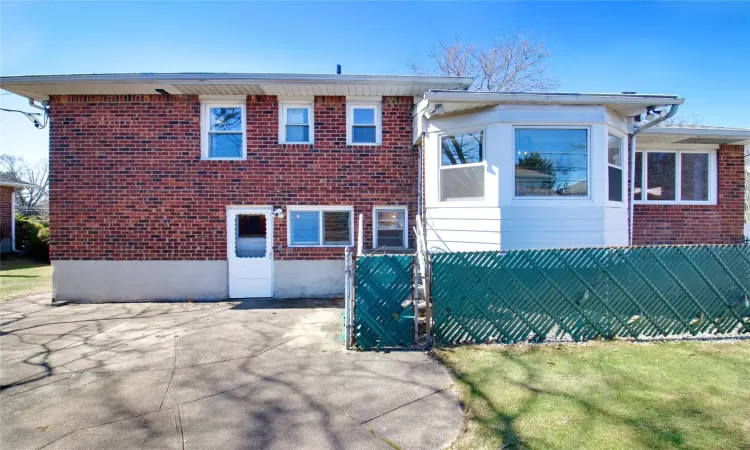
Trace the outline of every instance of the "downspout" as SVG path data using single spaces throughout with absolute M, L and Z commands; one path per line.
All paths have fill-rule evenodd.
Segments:
M 629 228 L 629 246 L 633 246 L 633 237 L 634 233 L 633 229 L 634 223 L 634 199 L 635 177 L 635 171 L 636 135 L 642 131 L 652 127 L 674 116 L 677 112 L 679 105 L 673 104 L 666 115 L 653 120 L 641 126 L 634 125 L 633 132 L 629 134 L 629 145 L 630 171 Z M 644 187 L 642 185 L 642 198 L 646 195 Z

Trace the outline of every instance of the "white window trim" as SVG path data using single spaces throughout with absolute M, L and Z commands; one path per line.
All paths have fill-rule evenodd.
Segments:
M 541 126 L 537 125 L 513 125 L 512 130 L 512 157 L 513 155 L 512 177 L 513 201 L 536 201 L 571 202 L 588 200 L 592 200 L 591 166 L 592 162 L 592 148 L 591 144 L 592 134 L 592 126 L 548 125 Z M 515 169 L 516 161 L 516 142 L 515 133 L 517 129 L 542 129 L 565 130 L 580 130 L 582 129 L 587 131 L 587 196 L 516 196 L 516 173 Z
M 408 207 L 400 205 L 396 206 L 381 205 L 373 207 L 373 219 L 372 224 L 373 248 L 375 249 L 379 248 L 377 235 L 378 229 L 378 224 L 377 211 L 404 211 L 404 227 L 402 240 L 404 245 L 403 247 L 388 247 L 386 248 L 403 249 L 408 248 Z
M 438 175 L 437 179 L 438 185 L 437 198 L 439 206 L 446 206 L 450 205 L 459 206 L 479 206 L 485 204 L 487 197 L 487 186 L 486 182 L 487 162 L 487 139 L 488 131 L 486 127 L 468 127 L 459 129 L 441 132 L 437 134 L 437 144 L 438 156 L 437 160 L 438 168 Z M 441 174 L 442 170 L 449 170 L 457 168 L 467 168 L 481 166 L 485 168 L 484 172 L 484 192 L 482 198 L 470 198 L 450 200 L 442 200 L 442 179 Z M 463 134 L 477 133 L 482 131 L 482 160 L 477 163 L 471 163 L 447 166 L 442 166 L 442 140 L 444 136 Z
M 297 144 L 303 145 L 308 144 L 314 144 L 314 100 L 282 100 L 279 104 L 279 143 L 292 145 Z M 287 108 L 308 108 L 308 117 L 309 139 L 307 142 L 297 141 L 287 142 L 286 135 L 286 126 Z
M 648 181 L 647 166 L 647 157 L 642 157 L 641 164 L 642 183 L 640 200 L 634 200 L 634 204 L 663 205 L 718 205 L 717 150 L 709 149 L 686 149 L 682 150 L 674 149 L 660 149 L 650 148 L 648 149 L 637 149 L 636 153 L 676 153 L 675 182 L 675 200 L 647 200 Z M 681 200 L 681 155 L 692 153 L 708 154 L 708 200 L 704 201 L 686 200 Z
M 294 248 L 316 248 L 323 247 L 338 248 L 351 247 L 354 242 L 354 210 L 353 206 L 329 206 L 307 205 L 301 205 L 297 206 L 287 206 L 287 247 Z M 315 211 L 319 211 L 319 227 L 318 244 L 292 244 L 291 228 L 292 214 L 296 211 L 307 211 L 305 212 Z M 323 244 L 323 234 L 324 230 L 323 225 L 323 211 L 328 212 L 350 212 L 350 221 L 349 225 L 350 229 L 349 243 L 345 244 Z
M 609 185 L 610 187 L 609 171 L 607 171 L 605 186 L 606 201 L 608 206 L 621 206 L 625 205 L 628 192 L 627 185 L 627 175 L 628 171 L 626 169 L 626 150 L 627 146 L 625 144 L 627 138 L 619 132 L 615 132 L 610 129 L 607 132 L 607 149 L 606 154 L 607 168 L 611 167 L 619 169 L 622 171 L 622 184 L 621 188 L 622 190 L 622 200 L 618 201 L 609 199 Z M 608 144 L 610 135 L 618 137 L 620 140 L 620 166 L 609 163 Z
M 376 101 L 352 100 L 347 97 L 346 109 L 347 107 L 346 120 L 347 145 L 364 146 L 378 146 L 382 145 L 382 101 Z M 375 143 L 352 143 L 353 111 L 354 108 L 370 108 L 375 110 L 375 123 L 376 131 L 375 135 L 376 141 Z
M 246 111 L 246 100 L 237 100 L 233 99 L 221 100 L 212 98 L 211 100 L 201 100 L 201 159 L 206 160 L 219 161 L 224 160 L 229 161 L 246 160 L 247 156 L 247 139 L 246 124 L 247 120 Z M 209 152 L 210 111 L 211 108 L 237 108 L 241 108 L 242 155 L 239 157 L 210 157 Z

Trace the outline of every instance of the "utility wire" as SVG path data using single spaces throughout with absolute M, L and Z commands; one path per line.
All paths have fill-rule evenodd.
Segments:
M 42 129 L 46 127 L 48 123 L 48 114 L 45 108 L 45 110 L 43 122 L 36 118 L 39 116 L 42 116 L 42 113 L 24 112 L 26 111 L 16 110 L 12 109 L 0 108 L 0 111 L 10 112 L 14 112 L 19 113 L 23 115 L 31 121 L 37 129 Z

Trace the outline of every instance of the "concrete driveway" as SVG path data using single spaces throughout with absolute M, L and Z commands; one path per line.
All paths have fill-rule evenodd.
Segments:
M 48 294 L 0 303 L 2 375 L 0 446 L 7 449 L 198 448 L 359 449 L 382 448 L 439 448 L 450 444 L 459 432 L 463 416 L 446 370 L 422 352 L 344 352 L 341 345 L 341 308 L 332 301 L 257 301 L 214 303 L 138 303 L 50 307 Z

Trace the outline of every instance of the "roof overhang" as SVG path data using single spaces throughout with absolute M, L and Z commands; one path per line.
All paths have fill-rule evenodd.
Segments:
M 750 129 L 713 127 L 694 125 L 690 126 L 686 125 L 671 125 L 667 126 L 656 126 L 648 129 L 638 134 L 637 144 L 695 144 L 718 145 L 726 144 L 739 145 L 750 145 Z
M 625 117 L 630 117 L 644 113 L 650 107 L 654 107 L 683 104 L 684 99 L 673 95 L 647 94 L 606 94 L 562 93 L 528 93 L 506 92 L 481 92 L 432 90 L 424 94 L 420 107 L 424 110 L 430 104 L 442 104 L 442 114 L 460 112 L 490 106 L 505 104 L 575 105 L 602 105 Z
M 33 184 L 12 180 L 7 180 L 4 179 L 0 180 L 0 187 L 12 187 L 16 189 L 27 188 L 34 188 L 39 187 Z
M 93 74 L 16 76 L 0 77 L 0 88 L 19 95 L 39 101 L 45 100 L 54 95 L 104 95 L 157 94 L 156 89 L 163 89 L 170 94 L 215 95 L 268 95 L 291 96 L 331 95 L 356 96 L 420 96 L 430 89 L 467 89 L 474 80 L 470 77 L 366 75 L 288 74 L 189 73 L 136 73 L 132 74 Z

